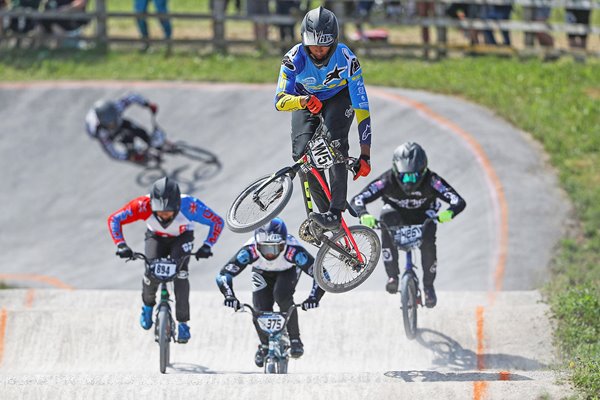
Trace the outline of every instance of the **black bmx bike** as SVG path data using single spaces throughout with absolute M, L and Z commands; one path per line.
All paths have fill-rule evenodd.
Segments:
M 213 177 L 221 170 L 222 166 L 218 157 L 210 151 L 190 144 L 181 140 L 172 141 L 166 138 L 166 134 L 163 128 L 157 122 L 154 113 L 152 116 L 152 133 L 149 135 L 153 138 L 163 138 L 164 144 L 160 147 L 135 147 L 135 163 L 145 168 L 142 174 L 138 175 L 138 184 L 145 186 L 164 176 L 168 175 L 164 165 L 166 159 L 170 157 L 180 157 L 195 162 L 192 171 L 192 175 L 190 179 L 192 182 L 209 179 Z
M 423 306 L 422 295 L 420 288 L 419 280 L 415 271 L 417 267 L 413 261 L 413 251 L 421 247 L 423 233 L 429 224 L 435 223 L 436 219 L 428 218 L 423 224 L 417 225 L 388 226 L 381 221 L 377 221 L 381 230 L 386 232 L 392 238 L 399 251 L 401 250 L 406 253 L 405 266 L 400 280 L 399 291 L 401 295 L 401 305 L 404 329 L 408 339 L 415 339 L 417 334 L 417 312 L 419 306 Z
M 325 170 L 336 164 L 343 164 L 352 171 L 357 159 L 350 157 L 345 157 L 331 142 L 321 114 L 316 114 L 321 121 L 307 146 L 307 150 L 299 160 L 291 166 L 286 167 L 271 175 L 264 176 L 253 182 L 238 195 L 231 206 L 226 217 L 227 224 L 232 231 L 241 233 L 250 231 L 264 224 L 279 214 L 287 204 L 293 191 L 292 181 L 299 171 L 313 174 L 318 181 L 328 199 L 332 200 L 328 185 L 317 170 Z M 316 258 L 314 278 L 323 290 L 334 293 L 346 292 L 358 286 L 366 280 L 374 270 L 380 257 L 381 246 L 379 238 L 373 230 L 361 225 L 348 227 L 342 216 L 340 231 L 333 232 L 327 231 L 310 219 L 304 220 L 299 229 L 299 237 L 319 248 Z M 307 211 L 312 211 L 311 193 L 307 184 L 304 198 Z M 348 205 L 348 211 L 356 217 L 354 210 Z
M 290 343 L 286 327 L 292 313 L 295 308 L 302 307 L 298 304 L 293 304 L 286 312 L 258 311 L 248 304 L 244 303 L 237 312 L 244 312 L 247 308 L 262 331 L 268 335 L 268 350 L 264 362 L 264 374 L 286 374 L 288 370 Z
M 145 265 L 146 275 L 159 283 L 160 300 L 156 309 L 154 324 L 154 332 L 155 340 L 159 345 L 159 367 L 161 373 L 166 373 L 166 368 L 170 363 L 170 345 L 171 341 L 176 342 L 175 331 L 176 333 L 176 326 L 172 315 L 169 285 L 176 277 L 182 267 L 184 262 L 192 253 L 186 255 L 180 259 L 176 260 L 169 258 L 165 258 L 149 259 L 142 253 L 135 252 L 130 260 L 140 259 L 145 261 Z

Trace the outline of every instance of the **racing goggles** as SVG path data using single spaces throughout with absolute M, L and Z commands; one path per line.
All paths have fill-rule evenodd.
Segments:
M 398 174 L 400 181 L 404 184 L 416 184 L 420 178 L 422 173 L 418 172 L 413 172 L 415 173 L 400 173 Z
M 270 261 L 275 259 L 282 253 L 285 248 L 285 242 L 276 242 L 278 243 L 270 242 L 263 242 L 261 243 L 257 243 L 257 248 L 258 250 L 264 258 Z

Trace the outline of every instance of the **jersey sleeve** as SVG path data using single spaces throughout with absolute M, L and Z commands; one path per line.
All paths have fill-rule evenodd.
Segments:
M 371 123 L 368 96 L 366 91 L 362 74 L 362 69 L 358 59 L 346 46 L 342 51 L 348 63 L 349 78 L 348 79 L 348 86 L 352 104 L 356 117 L 357 121 L 360 144 L 371 145 Z
M 364 188 L 361 192 L 352 198 L 351 203 L 352 207 L 355 209 L 359 216 L 369 213 L 368 212 L 366 205 L 380 198 L 383 194 L 387 182 L 384 177 L 384 175 L 381 175 Z
M 133 104 L 137 104 L 141 106 L 146 106 L 150 103 L 146 98 L 141 95 L 137 93 L 130 93 L 117 100 L 116 104 L 117 108 L 121 113 L 125 111 L 129 106 Z
M 298 72 L 301 71 L 304 65 L 302 57 L 299 56 L 299 44 L 293 48 L 283 57 L 280 69 L 278 81 L 275 98 L 275 108 L 279 111 L 295 111 L 301 109 L 300 100 L 302 96 L 296 89 L 296 77 Z
M 454 217 L 455 216 L 462 212 L 466 206 L 466 202 L 458 193 L 455 189 L 451 186 L 442 178 L 436 174 L 432 172 L 430 183 L 431 187 L 433 188 L 437 198 L 449 204 L 448 210 L 453 212 Z
M 253 245 L 246 245 L 239 250 L 227 263 L 216 277 L 216 282 L 219 289 L 224 296 L 235 296 L 233 289 L 233 278 L 242 272 L 247 266 L 252 264 L 259 258 L 257 253 L 255 250 Z
M 217 241 L 223 230 L 224 220 L 216 213 L 198 199 L 190 196 L 183 196 L 181 202 L 181 212 L 190 220 L 205 225 L 209 226 L 209 231 L 204 243 L 212 247 Z
M 119 244 L 125 242 L 122 230 L 122 226 L 139 220 L 145 220 L 149 218 L 151 214 L 150 199 L 148 196 L 141 196 L 129 202 L 123 207 L 109 216 L 108 221 L 108 228 L 114 243 L 118 245 Z
M 317 283 L 314 279 L 314 257 L 302 246 L 298 244 L 296 245 L 292 245 L 288 244 L 285 254 L 285 260 L 293 264 L 302 271 L 311 277 L 313 280 L 310 296 L 320 300 L 325 292 Z

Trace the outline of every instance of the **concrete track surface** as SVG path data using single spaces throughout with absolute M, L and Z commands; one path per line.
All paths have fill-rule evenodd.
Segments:
M 386 275 L 382 264 L 365 284 L 349 294 L 324 296 L 320 308 L 299 316 L 306 355 L 291 363 L 288 376 L 265 376 L 252 364 L 256 340 L 248 314 L 234 314 L 221 306 L 223 300 L 214 283 L 215 274 L 249 236 L 224 232 L 211 259 L 191 265 L 192 342 L 172 350 L 173 363 L 166 376 L 158 373 L 158 350 L 150 334 L 137 327 L 141 263 L 125 263 L 114 257 L 105 217 L 134 197 L 147 192 L 150 175 L 138 167 L 109 161 L 83 131 L 83 116 L 96 99 L 114 97 L 134 89 L 160 104 L 159 121 L 170 137 L 201 146 L 217 155 L 223 167 L 207 180 L 196 174 L 198 164 L 176 159 L 167 163 L 168 172 L 182 182 L 184 189 L 223 215 L 236 194 L 251 180 L 290 164 L 289 115 L 272 110 L 273 85 L 218 85 L 177 83 L 77 82 L 0 85 L 0 165 L 4 179 L 0 195 L 0 222 L 4 228 L 0 234 L 0 280 L 31 289 L 0 291 L 0 398 L 51 398 L 288 398 L 292 399 L 425 398 L 559 398 L 571 392 L 550 369 L 555 359 L 547 310 L 536 290 L 547 278 L 548 265 L 567 220 L 568 206 L 538 148 L 527 136 L 481 107 L 453 98 L 412 91 L 369 88 L 373 121 L 373 178 L 390 166 L 392 149 L 405 140 L 418 141 L 428 152 L 431 168 L 446 178 L 467 200 L 467 210 L 455 220 L 438 228 L 438 307 L 420 310 L 418 339 L 409 342 L 403 332 L 398 298 L 382 291 Z M 282 215 L 295 234 L 305 212 L 297 192 Z M 131 247 L 142 250 L 144 225 L 127 226 L 125 234 Z M 250 274 L 246 271 L 233 282 L 242 299 L 250 302 Z M 147 126 L 149 118 L 142 109 L 131 109 L 127 114 Z M 311 282 L 302 278 L 295 300 L 302 301 Z M 350 133 L 351 153 L 358 154 L 355 126 Z M 361 189 L 368 181 L 350 182 L 349 196 Z M 200 226 L 195 241 L 200 243 L 206 231 Z M 369 208 L 377 214 L 380 203 Z

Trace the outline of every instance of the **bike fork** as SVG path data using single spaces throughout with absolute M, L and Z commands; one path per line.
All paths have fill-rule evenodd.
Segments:
M 344 238 L 346 247 L 351 247 L 353 248 L 360 263 L 364 263 L 364 260 L 359 250 L 355 240 L 348 227 L 343 217 L 341 219 L 341 224 L 346 234 Z M 313 175 L 318 181 L 327 197 L 330 202 L 331 200 L 331 194 L 329 189 L 327 185 L 321 175 L 317 172 L 315 168 L 311 168 L 310 171 Z M 336 248 L 330 245 L 327 241 L 324 242 L 328 243 L 332 248 Z

